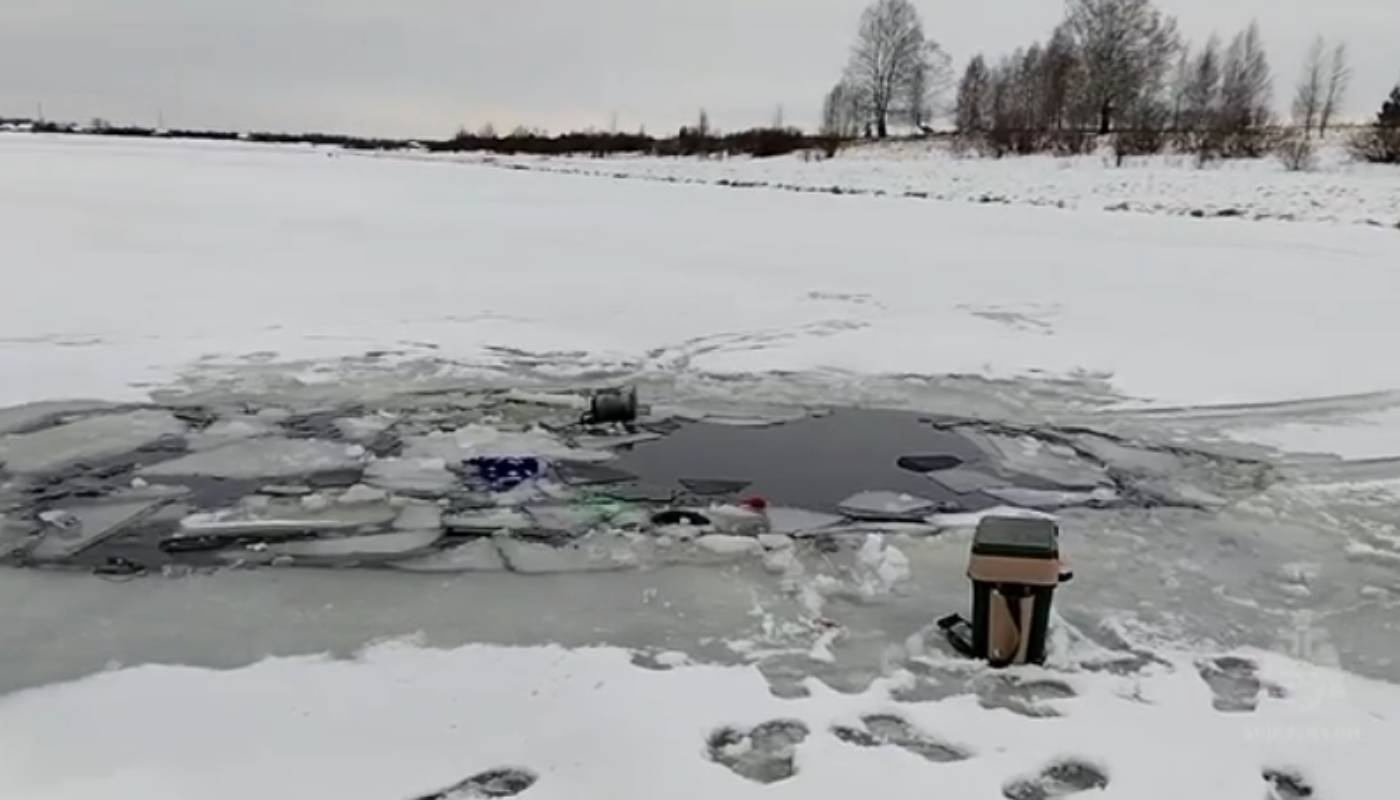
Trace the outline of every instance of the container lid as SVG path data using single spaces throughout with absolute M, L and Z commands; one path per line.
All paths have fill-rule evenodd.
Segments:
M 1059 555 L 1058 540 L 1058 527 L 1054 521 L 1046 519 L 1011 517 L 985 517 L 980 521 L 973 540 L 972 551 L 973 555 L 1012 557 L 1036 559 L 1057 559 Z

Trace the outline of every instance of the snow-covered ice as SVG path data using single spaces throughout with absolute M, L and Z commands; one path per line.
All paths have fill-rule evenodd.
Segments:
M 409 358 L 427 359 L 417 378 L 527 370 L 573 376 L 603 370 L 751 373 L 771 370 L 1103 380 L 1125 398 L 1158 403 L 1256 402 L 1400 387 L 1400 364 L 1369 355 L 1392 337 L 1397 231 L 1370 227 L 1189 218 L 680 186 L 349 156 L 310 149 L 9 136 L 0 141 L 0 233 L 17 263 L 42 259 L 0 295 L 0 373 L 27 376 L 0 388 L 0 404 L 61 397 L 135 398 L 180 376 L 201 386 L 223 382 L 235 366 L 248 381 L 334 381 L 344 371 Z M 1394 197 L 1396 183 L 1369 173 L 1327 177 Z M 261 371 L 280 361 L 351 358 L 328 372 L 307 361 L 297 370 Z M 1188 189 L 1207 199 L 1220 183 L 1213 174 Z M 1021 175 L 1012 161 L 968 167 Z M 141 185 L 140 205 L 118 187 Z M 181 299 L 152 306 L 150 296 Z M 1269 173 L 1265 183 L 1295 180 Z

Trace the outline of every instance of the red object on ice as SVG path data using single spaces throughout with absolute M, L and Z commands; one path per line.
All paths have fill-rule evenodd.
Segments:
M 768 507 L 768 503 L 765 498 L 758 496 L 747 498 L 741 502 L 743 505 L 755 511 L 763 511 Z

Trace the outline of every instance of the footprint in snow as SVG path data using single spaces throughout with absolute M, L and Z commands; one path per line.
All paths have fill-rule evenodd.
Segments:
M 922 732 L 902 718 L 892 715 L 868 715 L 861 718 L 864 729 L 845 726 L 834 726 L 831 732 L 840 740 L 862 747 L 896 746 L 934 762 L 950 762 L 964 760 L 970 756 L 961 749 L 940 741 Z
M 1267 690 L 1270 697 L 1286 697 L 1286 692 L 1280 687 L 1262 682 L 1257 675 L 1258 665 L 1251 660 L 1235 656 L 1223 656 L 1197 663 L 1198 672 L 1214 693 L 1213 705 L 1216 710 L 1228 713 L 1254 712 L 1257 708 L 1261 691 Z
M 991 676 L 979 682 L 976 688 L 980 706 L 986 709 L 1005 709 L 1024 716 L 1040 718 L 1060 716 L 1059 712 L 1043 703 L 1043 701 L 1073 698 L 1077 693 L 1067 684 L 1054 680 L 1025 680 L 1004 676 Z
M 502 798 L 516 796 L 530 788 L 537 780 L 537 776 L 529 770 L 513 768 L 503 768 L 480 773 L 452 786 L 424 795 L 418 796 L 413 800 L 477 800 L 481 798 Z
M 1269 787 L 1267 796 L 1267 800 L 1303 800 L 1314 796 L 1314 789 L 1298 772 L 1291 770 L 1266 769 L 1263 773 L 1263 777 Z
M 1096 767 L 1081 761 L 1070 760 L 1055 763 L 1044 769 L 1036 777 L 1015 779 L 1003 786 L 1003 796 L 1009 800 L 1053 800 L 1093 789 L 1105 789 L 1108 784 L 1107 775 Z
M 791 720 L 775 720 L 760 724 L 747 731 L 731 727 L 722 728 L 711 734 L 707 743 L 708 754 L 711 760 L 754 782 L 770 784 L 789 778 L 796 774 L 795 757 L 796 746 L 805 740 L 809 733 L 807 726 L 800 722 Z

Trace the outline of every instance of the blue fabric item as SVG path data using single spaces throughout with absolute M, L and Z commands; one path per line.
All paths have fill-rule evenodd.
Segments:
M 507 491 L 539 476 L 542 466 L 539 458 L 529 457 L 488 457 L 469 460 L 467 463 L 474 467 L 478 475 L 491 491 Z

